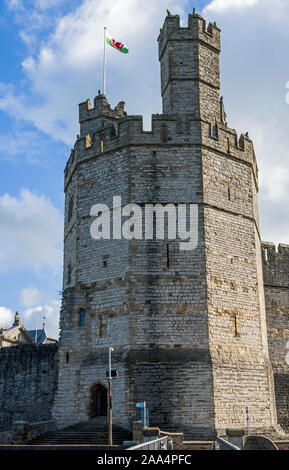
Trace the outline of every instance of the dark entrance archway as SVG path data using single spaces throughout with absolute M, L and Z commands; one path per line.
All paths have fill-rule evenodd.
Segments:
M 106 387 L 101 384 L 96 384 L 91 388 L 90 395 L 90 400 L 89 415 L 90 419 L 94 418 L 98 416 L 107 416 L 107 391 Z

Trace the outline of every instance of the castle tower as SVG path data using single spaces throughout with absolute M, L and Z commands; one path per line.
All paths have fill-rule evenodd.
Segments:
M 246 134 L 238 138 L 236 132 L 227 126 L 223 101 L 219 94 L 220 83 L 219 74 L 220 31 L 214 23 L 207 26 L 201 15 L 189 15 L 188 27 L 180 27 L 179 16 L 167 16 L 158 40 L 161 69 L 161 87 L 164 115 L 152 115 L 152 132 L 143 131 L 142 116 L 126 116 L 123 101 L 113 110 L 103 95 L 96 96 L 93 108 L 89 101 L 80 104 L 80 132 L 65 170 L 66 205 L 63 295 L 59 357 L 59 383 L 53 413 L 60 427 L 106 413 L 105 406 L 95 405 L 100 402 L 106 386 L 107 348 L 113 346 L 113 368 L 118 370 L 119 376 L 113 383 L 113 414 L 115 423 L 130 427 L 135 419 L 139 419 L 135 403 L 145 400 L 150 412 L 150 423 L 167 429 L 186 430 L 196 437 L 211 437 L 216 430 L 222 432 L 228 427 L 245 428 L 245 406 L 249 407 L 252 429 L 273 428 L 276 423 L 273 380 L 268 357 L 257 198 L 258 180 L 256 161 L 252 142 Z M 121 204 L 198 204 L 198 246 L 192 250 L 180 251 L 179 240 L 110 239 L 94 240 L 89 233 L 93 219 L 89 213 L 93 205 L 101 203 L 112 209 L 114 196 L 121 196 Z

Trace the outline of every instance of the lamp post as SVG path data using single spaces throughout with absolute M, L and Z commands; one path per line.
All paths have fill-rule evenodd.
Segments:
M 109 347 L 108 354 L 109 365 L 108 368 L 108 422 L 109 420 L 108 427 L 108 443 L 109 445 L 113 445 L 112 436 L 112 400 L 111 383 L 112 379 L 111 372 L 111 353 L 114 349 L 113 347 Z
M 250 433 L 249 418 L 249 409 L 247 405 L 245 409 L 246 410 L 246 414 L 247 428 L 247 434 L 249 437 Z

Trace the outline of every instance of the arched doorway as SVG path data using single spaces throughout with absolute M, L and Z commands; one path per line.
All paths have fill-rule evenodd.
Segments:
M 107 391 L 106 387 L 101 384 L 96 384 L 91 388 L 90 395 L 90 400 L 89 415 L 90 419 L 94 418 L 98 416 L 107 416 Z

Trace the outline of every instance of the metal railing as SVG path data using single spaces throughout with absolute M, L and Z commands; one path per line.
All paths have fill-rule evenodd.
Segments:
M 233 451 L 234 450 L 236 451 L 241 450 L 241 449 L 227 441 L 218 436 L 217 435 L 216 441 L 219 447 L 219 450 L 229 450 Z
M 168 448 L 168 436 L 164 436 L 166 437 L 159 438 L 152 441 L 148 441 L 128 448 L 125 450 L 167 450 Z

